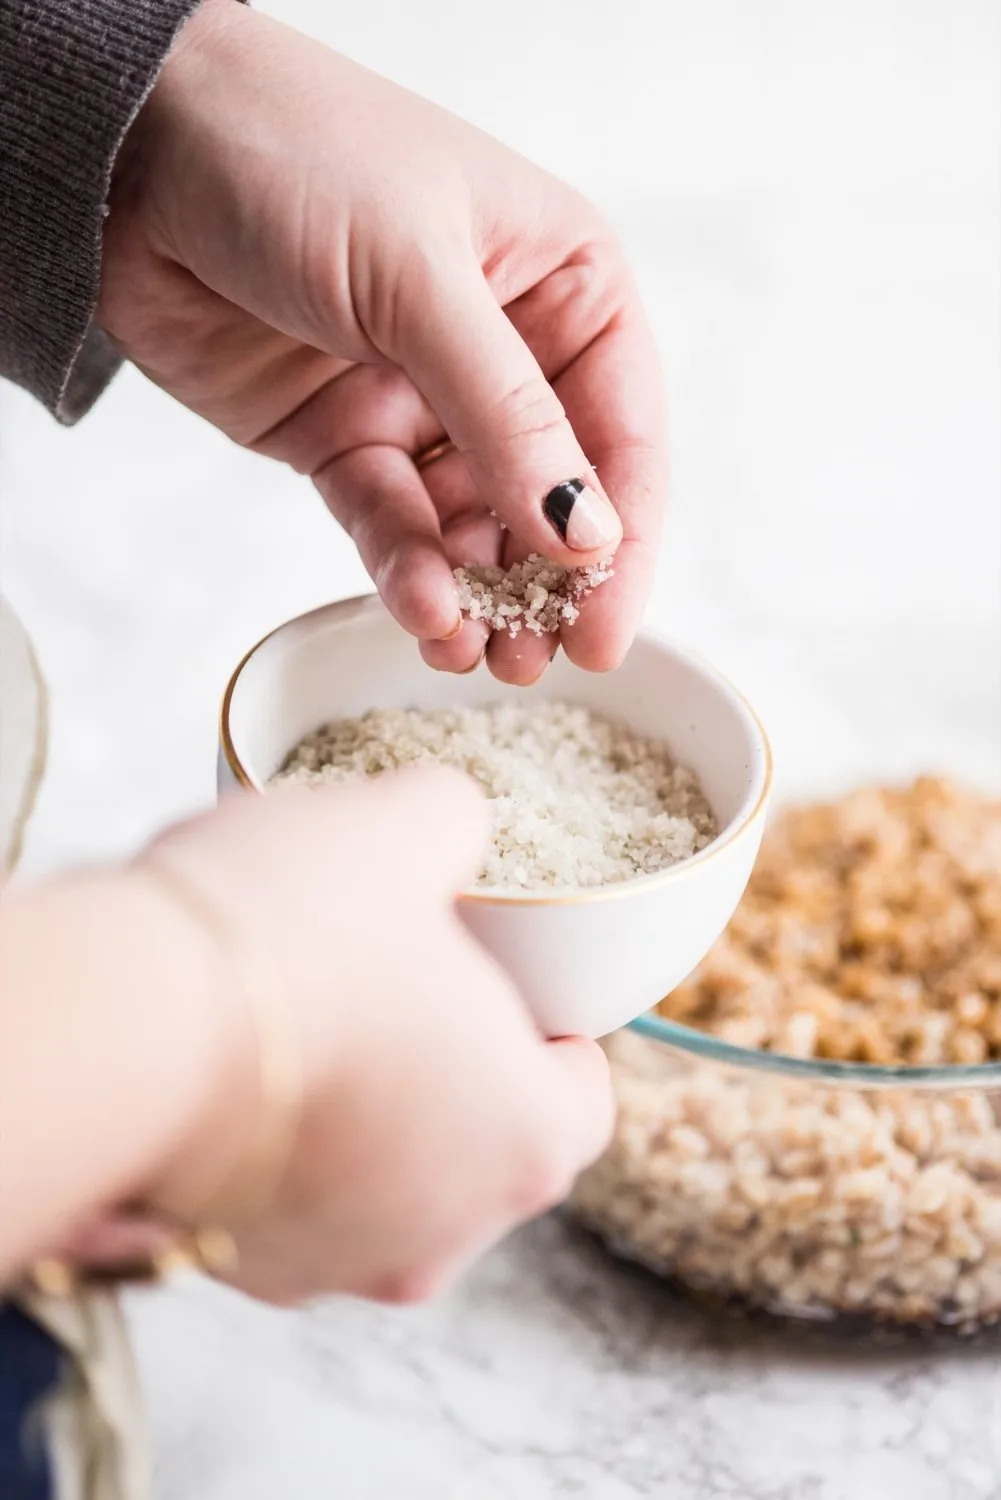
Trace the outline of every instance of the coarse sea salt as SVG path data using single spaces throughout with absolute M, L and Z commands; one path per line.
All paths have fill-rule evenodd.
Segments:
M 340 783 L 425 763 L 445 764 L 469 774 L 487 794 L 492 816 L 492 837 L 478 881 L 479 886 L 531 889 L 595 887 L 654 872 L 689 857 L 711 842 L 717 831 L 712 812 L 694 774 L 674 762 L 666 745 L 579 705 L 558 701 L 506 701 L 478 708 L 372 710 L 361 717 L 333 722 L 310 734 L 292 750 L 273 782 Z
M 453 570 L 458 589 L 460 611 L 470 619 L 483 621 L 494 631 L 506 630 L 512 637 L 525 630 L 538 636 L 555 633 L 562 624 L 573 624 L 579 618 L 581 601 L 614 575 L 610 563 L 602 562 L 586 568 L 567 568 L 532 553 L 527 559 L 506 569 L 499 566 L 460 567 Z

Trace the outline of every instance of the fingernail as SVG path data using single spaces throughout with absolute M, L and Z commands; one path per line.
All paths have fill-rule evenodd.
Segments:
M 464 621 L 460 612 L 456 624 L 447 633 L 438 638 L 442 641 L 449 641 L 458 636 L 462 629 Z
M 617 542 L 621 535 L 621 526 L 616 511 L 605 498 L 578 478 L 560 483 L 550 491 L 544 502 L 544 512 L 550 523 L 571 549 L 579 551 L 591 551 Z

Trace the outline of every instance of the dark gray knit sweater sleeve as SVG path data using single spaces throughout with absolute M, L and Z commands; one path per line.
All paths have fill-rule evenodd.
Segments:
M 101 232 L 112 167 L 123 138 L 153 84 L 177 32 L 201 0 L 0 0 L 0 374 L 35 394 L 62 422 L 73 423 L 88 409 L 114 374 L 120 361 L 109 341 L 91 323 L 99 289 Z

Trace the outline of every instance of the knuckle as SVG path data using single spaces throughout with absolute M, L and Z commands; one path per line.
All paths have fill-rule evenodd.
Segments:
M 380 594 L 390 602 L 397 613 L 405 619 L 408 628 L 419 628 L 427 622 L 433 612 L 416 576 L 414 566 L 416 553 L 421 549 L 419 539 L 406 536 L 380 549 L 373 538 L 369 538 L 369 547 L 374 554 L 372 575 Z
M 565 434 L 567 419 L 563 406 L 552 387 L 541 377 L 524 380 L 511 388 L 498 400 L 494 411 L 492 426 L 503 435 L 503 441 L 507 443 L 521 442 L 526 438 L 542 438 Z
M 394 402 L 400 397 L 409 395 L 411 388 L 403 373 L 394 365 L 386 363 L 374 363 L 354 367 L 355 377 L 365 402 L 382 407 Z
M 589 245 L 555 274 L 556 289 L 563 305 L 572 309 L 583 337 L 590 342 L 612 323 L 621 311 L 629 284 L 629 274 L 625 263 L 612 246 L 603 243 Z

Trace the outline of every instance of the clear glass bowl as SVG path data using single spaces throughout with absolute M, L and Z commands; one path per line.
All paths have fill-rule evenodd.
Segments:
M 570 1212 L 618 1253 L 703 1296 L 789 1319 L 973 1335 L 1001 1322 L 1001 1063 L 976 1066 L 888 1067 L 806 1060 L 746 1049 L 650 1014 L 607 1041 L 620 1112 L 609 1151 L 575 1184 Z

